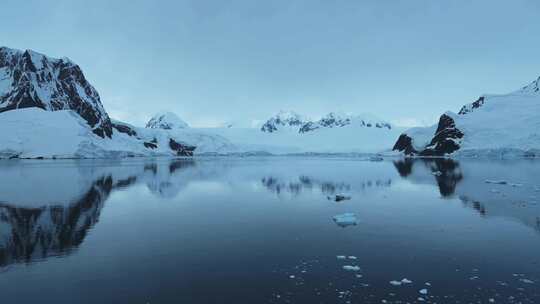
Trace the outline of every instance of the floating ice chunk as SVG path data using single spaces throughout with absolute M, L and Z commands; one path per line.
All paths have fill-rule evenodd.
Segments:
M 534 281 L 527 279 L 523 279 L 525 278 L 519 280 L 522 282 L 528 284 L 534 284 Z
M 401 286 L 402 284 L 402 282 L 400 281 L 393 280 L 389 282 L 391 285 L 397 286 Z
M 354 275 L 358 278 L 362 278 L 364 276 L 360 274 L 358 274 Z
M 342 255 L 339 255 L 335 257 L 338 259 L 346 259 L 346 256 Z
M 355 271 L 360 271 L 360 267 L 358 266 L 347 265 L 343 266 L 343 269 L 347 271 L 352 271 L 357 272 Z
M 420 301 L 425 301 L 423 297 L 418 297 L 417 300 Z
M 333 201 L 338 202 L 346 200 L 350 200 L 351 198 L 351 196 L 349 195 L 341 194 L 337 194 L 334 196 L 327 196 L 328 200 L 335 200 Z
M 346 213 L 338 215 L 337 215 L 333 217 L 334 222 L 339 226 L 342 227 L 344 227 L 352 225 L 357 225 L 358 223 L 358 221 L 354 213 Z
M 427 282 L 424 284 L 427 286 L 431 286 L 431 283 Z
M 485 180 L 485 183 L 492 184 L 497 184 L 504 185 L 508 184 L 508 182 L 503 180 Z
M 494 298 L 489 298 L 489 300 L 487 300 L 491 303 L 494 303 L 495 302 Z
M 404 284 L 411 284 L 412 282 L 412 281 L 406 278 L 404 278 L 400 281 Z
M 355 260 L 358 258 L 355 256 L 348 256 L 349 259 Z
M 418 293 L 425 295 L 429 292 L 428 291 L 427 289 L 422 289 L 418 291 L 420 292 Z
M 294 275 L 290 275 L 289 278 L 294 279 L 296 277 Z

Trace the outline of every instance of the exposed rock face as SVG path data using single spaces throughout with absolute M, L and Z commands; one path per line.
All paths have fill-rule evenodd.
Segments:
M 483 96 L 481 96 L 474 102 L 470 104 L 468 104 L 462 107 L 458 114 L 463 115 L 464 115 L 471 112 L 475 109 L 479 108 L 483 105 L 485 101 L 485 97 Z
M 170 138 L 169 141 L 169 145 L 171 149 L 177 153 L 177 156 L 193 156 L 193 152 L 196 148 L 197 147 L 181 144 L 175 141 L 174 139 Z
M 398 151 L 402 152 L 407 155 L 411 155 L 416 154 L 419 152 L 413 147 L 412 142 L 412 138 L 410 137 L 406 134 L 401 134 L 394 146 L 393 149 L 394 151 Z
M 101 137 L 112 137 L 112 125 L 108 115 L 102 105 L 98 93 L 86 79 L 80 67 L 67 58 L 59 59 L 52 58 L 29 50 L 23 51 L 0 47 L 0 112 L 23 108 L 36 107 L 49 111 L 66 110 L 72 110 L 82 117 L 92 129 L 94 133 Z
M 137 132 L 130 126 L 126 124 L 116 121 L 114 122 L 112 122 L 112 127 L 118 131 L 118 132 L 126 134 L 129 136 L 137 136 Z
M 423 151 L 419 154 L 426 156 L 441 156 L 452 153 L 460 148 L 459 141 L 463 137 L 463 133 L 456 127 L 454 119 L 447 115 L 448 114 L 443 114 L 440 118 L 437 130 L 429 146 Z
M 163 113 L 159 113 L 152 117 L 147 124 L 146 128 L 171 130 L 174 129 L 182 129 L 189 128 L 189 125 L 175 114 L 171 112 L 165 112 Z

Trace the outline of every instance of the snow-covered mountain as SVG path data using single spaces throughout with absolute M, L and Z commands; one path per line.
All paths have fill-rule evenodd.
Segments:
M 163 129 L 167 127 L 180 127 L 186 124 L 169 113 L 155 123 L 162 129 L 150 129 L 138 128 L 119 121 L 112 121 L 101 103 L 99 94 L 86 79 L 80 67 L 68 59 L 55 59 L 30 50 L 23 51 L 2 47 L 0 51 L 0 141 L 0 158 L 101 158 L 135 156 L 153 156 L 157 155 L 192 156 L 196 146 L 186 143 L 182 138 Z
M 521 156 L 540 156 L 540 77 L 528 85 L 514 92 L 503 95 L 486 95 L 482 96 L 472 103 L 463 106 L 458 113 L 447 112 L 441 116 L 437 125 L 425 128 L 413 128 L 400 135 L 393 149 L 408 155 L 437 156 L 449 155 L 478 156 L 502 156 L 506 155 Z
M 72 110 L 85 120 L 95 134 L 101 137 L 111 137 L 112 133 L 111 121 L 101 103 L 99 95 L 92 85 L 86 80 L 79 66 L 67 58 L 57 59 L 29 50 L 24 51 L 0 47 L 0 112 L 24 108 L 37 107 L 48 111 L 67 110 Z
M 389 123 L 367 114 L 358 116 L 340 113 L 332 112 L 329 113 L 317 120 L 311 120 L 302 115 L 299 114 L 292 111 L 280 111 L 280 112 L 266 121 L 261 128 L 261 131 L 271 133 L 283 130 L 301 133 L 305 133 L 314 131 L 318 129 L 327 128 L 334 128 L 345 127 L 351 125 L 358 127 L 364 127 L 369 128 L 371 127 L 392 129 L 392 127 Z
M 392 127 L 389 123 L 373 117 L 374 116 L 356 116 L 345 114 L 339 114 L 331 112 L 320 119 L 314 122 L 305 122 L 299 130 L 300 133 L 304 133 L 313 131 L 322 128 L 332 128 L 343 127 L 351 125 L 355 125 L 358 127 L 365 127 L 386 128 L 390 130 Z
M 261 127 L 261 131 L 270 133 L 275 132 L 282 129 L 292 129 L 297 130 L 308 121 L 306 118 L 292 111 L 280 111 L 280 112 L 267 120 Z
M 182 129 L 189 128 L 189 125 L 174 113 L 170 112 L 163 112 L 155 115 L 150 119 L 145 128 L 162 129 L 168 130 L 175 129 Z
M 266 121 L 261 128 L 209 128 L 204 131 L 220 135 L 230 140 L 241 151 L 253 151 L 268 152 L 276 154 L 297 153 L 375 153 L 390 149 L 398 136 L 403 129 L 394 127 L 388 123 L 371 115 L 366 114 L 360 115 L 351 115 L 330 113 L 317 120 L 309 120 L 299 113 L 282 111 Z

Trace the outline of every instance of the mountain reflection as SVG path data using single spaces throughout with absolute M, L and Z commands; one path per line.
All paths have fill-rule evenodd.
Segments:
M 151 192 L 159 196 L 171 197 L 181 189 L 186 179 L 182 174 L 189 168 L 195 168 L 195 161 L 182 159 L 131 166 L 119 166 L 108 163 L 104 166 L 89 166 L 77 164 L 50 169 L 31 165 L 18 167 L 10 165 L 6 166 L 7 170 L 0 171 L 0 181 L 9 180 L 8 191 L 2 190 L 0 196 L 0 268 L 15 263 L 28 263 L 45 259 L 49 257 L 67 255 L 76 250 L 83 242 L 89 231 L 98 223 L 101 212 L 112 191 L 125 189 L 140 182 L 145 183 Z M 33 193 L 25 189 L 33 184 L 46 191 L 42 193 Z M 47 197 L 41 201 L 39 197 Z
M 473 210 L 483 218 L 494 217 L 502 217 L 516 220 L 540 232 L 540 205 L 538 201 L 540 193 L 540 188 L 537 181 L 540 180 L 540 162 L 528 160 L 511 160 L 507 161 L 483 160 L 465 160 L 461 162 L 450 159 L 403 159 L 393 163 L 400 176 L 413 183 L 422 184 L 434 184 L 438 187 L 440 194 L 444 197 L 456 196 L 464 206 Z M 488 183 L 487 180 L 505 181 L 505 184 L 498 184 Z
M 457 184 L 464 178 L 458 161 L 450 159 L 412 159 L 408 158 L 398 161 L 394 161 L 394 165 L 400 176 L 406 178 L 412 175 L 417 171 L 420 175 L 423 173 L 429 173 L 430 177 L 427 178 L 434 178 L 438 186 L 440 194 L 444 197 L 452 196 L 455 192 Z
M 288 193 L 298 197 L 303 191 L 310 191 L 317 190 L 326 195 L 333 195 L 345 192 L 350 192 L 353 187 L 350 183 L 329 181 L 327 180 L 322 180 L 304 175 L 300 175 L 297 179 L 289 180 L 278 178 L 279 177 L 269 176 L 263 177 L 261 180 L 262 185 L 269 191 L 277 194 Z M 362 181 L 354 183 L 354 190 L 365 190 L 369 188 L 380 187 L 389 187 L 392 183 L 391 179 L 372 180 Z
M 26 207 L 17 207 L 8 203 L 0 203 L 0 222 L 2 226 L 0 249 L 0 267 L 17 262 L 29 262 L 51 256 L 68 254 L 82 243 L 89 229 L 97 223 L 104 203 L 110 194 L 114 187 L 111 175 L 97 179 L 84 194 L 66 207 L 60 205 L 44 206 L 36 208 Z M 130 181 L 119 181 L 118 184 L 125 186 Z

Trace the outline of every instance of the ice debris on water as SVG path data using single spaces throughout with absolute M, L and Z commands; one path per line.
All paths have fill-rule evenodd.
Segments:
M 422 289 L 418 291 L 420 292 L 418 293 L 425 295 L 429 292 L 428 291 L 427 289 Z
M 350 200 L 351 198 L 351 196 L 343 194 L 337 194 L 334 196 L 327 196 L 328 200 L 335 200 L 333 201 L 338 202 L 346 200 Z
M 346 213 L 338 215 L 337 215 L 333 217 L 334 222 L 339 226 L 342 227 L 344 227 L 352 225 L 357 225 L 358 223 L 358 221 L 354 213 Z
M 335 257 L 338 259 L 346 259 L 346 256 L 342 255 L 339 255 Z
M 403 284 L 411 284 L 412 282 L 412 281 L 406 278 L 401 279 L 403 280 L 396 281 L 398 280 L 393 280 L 389 282 L 392 285 L 397 286 L 401 286 Z
M 508 182 L 503 180 L 485 180 L 485 183 L 492 184 L 497 184 L 504 185 L 508 184 Z
M 344 267 L 343 265 L 343 269 L 347 271 L 352 271 L 357 272 L 355 271 L 360 271 L 360 267 L 358 266 L 349 265 L 345 265 Z

